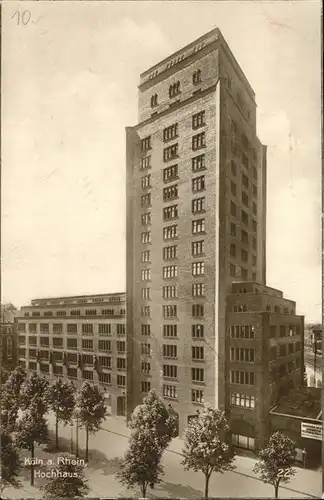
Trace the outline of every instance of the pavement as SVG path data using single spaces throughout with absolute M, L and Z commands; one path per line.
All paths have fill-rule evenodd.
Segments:
M 107 498 L 135 497 L 139 499 L 139 489 L 127 490 L 119 484 L 115 476 L 122 458 L 128 447 L 129 430 L 123 417 L 109 417 L 96 434 L 90 436 L 89 447 L 89 462 L 84 471 L 90 487 L 88 497 Z M 153 490 L 149 490 L 148 498 L 183 498 L 192 499 L 202 497 L 204 489 L 204 477 L 201 472 L 185 471 L 181 465 L 183 442 L 180 438 L 176 438 L 172 442 L 164 455 L 162 463 L 164 467 L 163 481 Z M 236 470 L 220 474 L 213 474 L 210 481 L 210 497 L 224 497 L 241 498 L 245 497 L 268 498 L 274 495 L 273 487 L 262 482 L 253 474 L 252 470 L 256 461 L 252 458 L 237 455 L 235 462 Z M 285 486 L 280 487 L 279 492 L 280 498 L 321 498 L 321 471 L 316 471 L 296 468 L 298 474 Z M 4 492 L 3 499 L 12 499 L 43 498 L 37 487 L 42 485 L 41 479 L 36 479 L 34 488 L 29 485 L 29 469 L 25 468 L 22 474 L 23 487 L 19 490 L 9 489 Z M 61 452 L 56 452 L 51 449 L 44 449 L 38 448 L 35 457 L 41 457 L 54 458 L 64 451 L 70 451 L 71 441 L 75 442 L 75 429 L 59 425 L 59 431 Z M 85 430 L 79 429 L 79 438 L 80 456 L 84 458 L 85 440 Z M 54 419 L 49 417 L 50 428 L 54 431 Z

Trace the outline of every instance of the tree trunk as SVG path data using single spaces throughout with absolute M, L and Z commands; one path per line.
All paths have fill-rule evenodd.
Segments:
M 31 447 L 31 467 L 30 472 L 31 474 L 30 479 L 30 483 L 32 487 L 34 484 L 34 467 L 33 463 L 34 459 L 34 442 L 33 440 Z
M 205 473 L 205 499 L 208 499 L 209 487 L 209 483 L 210 475 L 209 473 Z
M 145 483 L 141 484 L 141 486 L 142 498 L 146 498 L 146 493 L 147 487 L 146 483 Z
M 85 461 L 88 462 L 88 446 L 89 436 L 88 427 L 86 424 L 86 448 Z
M 58 450 L 58 413 L 56 413 L 55 431 L 56 446 L 56 450 Z
M 276 483 L 275 486 L 275 498 L 279 498 L 278 497 L 279 483 Z

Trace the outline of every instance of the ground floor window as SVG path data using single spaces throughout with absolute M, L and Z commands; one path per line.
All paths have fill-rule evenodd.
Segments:
M 232 444 L 235 446 L 246 449 L 254 450 L 255 448 L 255 438 L 245 436 L 238 434 L 232 434 Z

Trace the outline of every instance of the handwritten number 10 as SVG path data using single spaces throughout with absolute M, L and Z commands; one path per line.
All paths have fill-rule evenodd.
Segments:
M 31 14 L 30 11 L 26 10 L 24 10 L 21 15 L 20 11 L 16 11 L 14 15 L 12 17 L 13 19 L 16 15 L 17 17 L 17 25 L 26 25 L 30 22 L 31 18 Z

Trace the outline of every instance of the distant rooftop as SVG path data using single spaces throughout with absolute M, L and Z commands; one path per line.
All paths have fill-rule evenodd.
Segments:
M 279 404 L 272 409 L 269 413 L 276 414 L 282 414 L 288 416 L 318 420 L 322 420 L 321 395 L 321 388 L 301 387 L 303 388 L 296 389 L 290 392 L 287 396 L 283 396 L 280 400 Z

